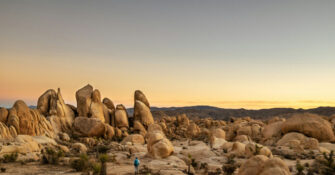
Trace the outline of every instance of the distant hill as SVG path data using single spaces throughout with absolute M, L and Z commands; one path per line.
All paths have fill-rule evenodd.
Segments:
M 190 106 L 186 107 L 173 107 L 165 108 L 151 107 L 152 114 L 156 118 L 160 118 L 164 116 L 175 116 L 181 114 L 185 114 L 192 118 L 205 118 L 210 117 L 214 119 L 218 119 L 227 120 L 232 117 L 243 117 L 248 116 L 255 119 L 265 119 L 270 118 L 276 116 L 287 117 L 293 113 L 302 113 L 306 112 L 313 113 L 326 116 L 330 116 L 335 114 L 335 107 L 321 107 L 309 109 L 305 109 L 283 108 L 278 108 L 262 109 L 256 110 L 242 109 L 244 108 L 238 109 L 229 109 L 221 108 L 210 106 Z M 133 109 L 131 108 L 127 110 L 131 116 L 133 112 Z

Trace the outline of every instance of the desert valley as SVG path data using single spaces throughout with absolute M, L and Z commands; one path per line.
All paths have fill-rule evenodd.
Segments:
M 65 103 L 59 88 L 56 92 L 52 89 L 48 90 L 38 98 L 36 109 L 29 108 L 23 100 L 17 100 L 11 109 L 0 108 L 0 131 L 1 145 L 0 150 L 1 162 L 0 166 L 2 174 L 134 174 L 133 160 L 138 157 L 141 162 L 139 170 L 139 174 L 158 174 L 167 175 L 190 174 L 228 174 L 247 175 L 330 174 L 334 174 L 335 170 L 334 154 L 335 146 L 334 128 L 335 124 L 335 116 L 326 116 L 304 112 L 294 112 L 281 117 L 276 116 L 260 119 L 254 119 L 250 116 L 236 117 L 232 116 L 226 120 L 191 117 L 181 113 L 175 116 L 163 115 L 156 117 L 152 115 L 148 98 L 139 90 L 134 92 L 134 103 L 133 114 L 129 115 L 125 107 L 121 103 L 115 106 L 109 98 L 102 98 L 98 89 L 94 89 L 92 85 L 87 85 L 76 92 L 77 107 Z

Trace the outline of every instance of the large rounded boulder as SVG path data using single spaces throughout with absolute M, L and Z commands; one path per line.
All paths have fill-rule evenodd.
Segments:
M 150 106 L 148 101 L 146 97 L 141 91 L 137 90 L 135 91 L 134 100 L 134 112 L 133 117 L 134 121 L 140 121 L 143 126 L 147 128 L 150 125 L 154 123 L 154 120 L 150 110 Z
M 129 128 L 128 115 L 125 107 L 121 104 L 120 104 L 116 106 L 115 117 L 114 121 L 115 125 L 115 127 L 120 128 Z
M 88 84 L 84 87 L 80 89 L 76 92 L 77 108 L 78 115 L 84 117 L 88 117 L 97 118 L 101 120 L 103 122 L 105 122 L 105 118 L 110 118 L 109 113 L 105 112 L 104 105 L 101 101 L 101 95 L 99 90 L 97 89 L 93 90 L 92 86 Z
M 7 126 L 9 127 L 13 126 L 15 129 L 17 134 L 34 136 L 45 135 L 49 137 L 54 137 L 54 132 L 52 127 L 50 124 L 43 115 L 41 115 L 39 111 L 36 109 L 31 109 L 21 100 L 19 100 L 14 103 L 13 107 L 9 110 L 9 113 L 7 122 Z
M 335 141 L 335 137 L 330 123 L 326 120 L 321 117 L 321 116 L 314 114 L 305 113 L 303 114 L 296 114 L 294 115 L 283 123 L 282 126 L 281 130 L 284 134 L 290 132 L 298 132 L 310 137 L 316 138 L 317 139 L 321 142 L 322 141 L 327 142 L 331 141 Z
M 151 157 L 156 158 L 165 158 L 173 154 L 174 150 L 174 148 L 172 144 L 166 137 L 159 127 L 159 125 L 157 125 L 155 126 L 149 127 L 148 132 L 146 136 L 147 141 L 147 145 L 148 153 Z
M 96 118 L 78 117 L 76 117 L 74 121 L 74 128 L 77 133 L 81 136 L 92 137 L 94 136 L 99 137 L 104 135 L 105 131 L 105 124 L 100 120 Z

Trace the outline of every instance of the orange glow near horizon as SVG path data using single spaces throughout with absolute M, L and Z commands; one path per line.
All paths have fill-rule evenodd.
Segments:
M 84 1 L 59 1 L 47 2 L 42 0 L 30 1 L 14 1 L 6 0 L 0 2 L 0 106 L 12 106 L 16 99 L 22 99 L 29 105 L 36 105 L 38 97 L 47 90 L 61 88 L 63 98 L 67 103 L 76 104 L 75 91 L 90 83 L 94 88 L 99 89 L 103 97 L 108 97 L 116 104 L 120 103 L 132 108 L 134 91 L 140 89 L 146 95 L 152 106 L 164 107 L 175 106 L 210 105 L 225 108 L 239 108 L 254 109 L 279 107 L 310 108 L 321 106 L 335 106 L 335 22 L 335 1 L 318 2 L 314 1 L 303 2 L 286 0 L 276 2 L 232 1 L 106 1 L 102 2 Z

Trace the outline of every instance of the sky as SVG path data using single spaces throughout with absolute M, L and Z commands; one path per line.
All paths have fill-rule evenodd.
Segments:
M 90 84 L 101 92 L 102 97 L 107 97 L 117 104 L 121 103 L 130 108 L 133 104 L 133 95 L 135 90 L 140 89 L 145 93 L 152 106 L 178 106 L 209 105 L 227 108 L 241 108 L 254 109 L 278 107 L 309 108 L 321 106 L 335 106 L 335 0 L 318 1 L 314 0 L 224 0 L 126 0 L 93 1 L 89 0 L 0 0 L 0 106 L 11 107 L 16 100 L 22 99 L 29 105 L 36 105 L 38 97 L 48 89 L 61 89 L 64 100 L 68 103 L 76 104 L 75 92 L 86 84 Z

